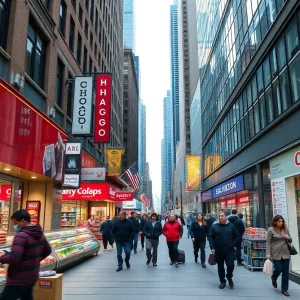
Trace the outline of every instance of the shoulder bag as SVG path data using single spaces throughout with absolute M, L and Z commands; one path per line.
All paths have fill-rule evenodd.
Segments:
M 289 253 L 291 254 L 289 255 L 297 255 L 298 253 L 294 246 L 293 247 L 292 243 L 288 242 L 288 240 L 286 240 L 287 245 Z M 281 233 L 276 230 L 279 234 L 283 236 Z

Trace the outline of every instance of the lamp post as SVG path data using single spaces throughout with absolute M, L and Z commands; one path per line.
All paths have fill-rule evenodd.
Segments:
M 183 218 L 183 210 L 182 199 L 183 195 L 182 190 L 182 181 L 180 181 L 180 196 L 181 194 L 180 199 L 180 201 L 181 205 L 180 203 L 181 207 L 181 218 Z

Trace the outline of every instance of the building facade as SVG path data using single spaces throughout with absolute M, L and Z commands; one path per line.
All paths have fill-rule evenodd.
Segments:
M 129 48 L 133 50 L 134 53 L 135 49 L 135 34 L 134 30 L 135 30 L 134 5 L 135 0 L 124 0 L 123 25 L 124 26 L 123 31 L 123 42 L 124 48 Z
M 146 108 L 141 99 L 139 107 L 139 157 L 139 171 L 141 183 L 141 193 L 145 192 L 144 191 L 145 181 L 145 174 L 146 154 Z
M 297 126 L 300 114 L 300 50 L 300 1 L 257 1 L 239 2 L 234 1 L 225 6 L 224 1 L 217 1 L 217 7 L 203 7 L 204 2 L 198 1 L 199 13 L 202 19 L 202 28 L 199 32 L 201 42 L 200 46 L 201 60 L 200 83 L 201 97 L 203 164 L 203 187 L 202 200 L 207 211 L 216 212 L 221 208 L 229 210 L 234 207 L 243 213 L 249 226 L 266 228 L 270 226 L 273 215 L 283 214 L 295 243 L 299 248 L 300 232 L 298 206 L 299 155 L 300 135 Z M 300 266 L 300 258 L 292 257 L 292 268 L 294 278 Z M 210 18 L 209 14 L 219 16 L 222 11 L 221 18 Z
M 125 153 L 122 160 L 123 166 L 124 171 L 129 168 L 135 163 L 138 163 L 138 141 L 139 131 L 138 121 L 139 105 L 139 96 L 137 80 L 135 67 L 132 50 L 130 49 L 124 49 L 124 84 L 123 103 L 124 107 L 123 118 L 123 145 L 125 149 Z

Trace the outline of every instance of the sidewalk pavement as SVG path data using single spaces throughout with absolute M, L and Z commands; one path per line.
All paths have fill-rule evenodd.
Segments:
M 218 289 L 219 284 L 216 266 L 209 266 L 207 263 L 207 268 L 203 269 L 200 264 L 195 264 L 191 239 L 183 237 L 179 245 L 179 249 L 183 249 L 186 254 L 186 263 L 181 265 L 178 269 L 169 265 L 168 249 L 164 237 L 161 237 L 158 252 L 158 267 L 146 266 L 146 258 L 145 251 L 141 250 L 140 241 L 138 247 L 138 253 L 131 256 L 131 269 L 127 270 L 125 266 L 124 270 L 118 273 L 116 272 L 117 266 L 116 249 L 105 251 L 100 251 L 98 256 L 93 257 L 64 273 L 63 290 L 63 300 L 82 300 L 84 299 L 93 300 L 182 300 L 186 296 L 191 300 L 213 300 L 220 299 L 225 300 L 260 299 L 269 300 L 286 299 L 280 292 L 281 277 L 278 281 L 279 288 L 277 290 L 272 287 L 270 277 L 259 271 L 252 272 L 242 267 L 236 267 L 234 273 L 234 279 L 235 287 L 232 291 L 228 286 L 223 290 Z M 290 299 L 300 299 L 300 286 L 290 281 L 290 286 L 289 291 L 291 295 Z M 207 245 L 207 254 L 209 250 Z

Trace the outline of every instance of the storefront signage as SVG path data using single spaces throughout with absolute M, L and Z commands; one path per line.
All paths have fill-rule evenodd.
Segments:
M 81 180 L 88 181 L 98 181 L 105 180 L 106 170 L 106 168 L 82 168 L 81 171 Z
M 132 201 L 133 199 L 133 193 L 131 192 L 116 192 L 115 195 L 117 201 Z
M 97 167 L 97 161 L 89 155 L 84 151 L 82 151 L 81 162 L 81 167 L 84 168 L 93 168 Z
M 121 174 L 122 161 L 122 157 L 125 152 L 125 150 L 121 148 L 119 149 L 113 148 L 115 149 L 106 149 L 105 152 L 107 157 L 108 171 L 108 176 L 120 176 Z
M 91 135 L 92 106 L 93 100 L 93 77 L 77 76 L 79 77 L 75 77 L 75 83 L 74 98 L 73 111 L 72 130 L 72 134 L 79 135 Z
M 80 186 L 81 166 L 81 143 L 66 143 L 66 156 L 65 167 L 64 184 L 62 184 L 66 187 L 70 187 L 77 188 Z
M 137 210 L 141 210 L 142 206 L 141 202 L 136 199 L 131 200 L 133 201 L 124 201 L 123 204 L 123 209 Z
M 9 201 L 11 198 L 11 185 L 2 185 L 1 187 L 0 196 L 0 200 Z M 19 188 L 18 195 L 18 201 L 22 200 L 21 199 L 21 196 L 22 192 Z
M 33 225 L 37 225 L 39 223 L 40 209 L 40 201 L 27 201 L 26 204 L 26 209 L 30 215 L 31 224 Z
M 201 188 L 201 170 L 200 165 L 201 167 L 200 160 L 201 159 L 200 155 L 186 155 L 185 160 L 185 187 L 186 191 L 199 191 Z
M 288 211 L 287 206 L 286 189 L 285 178 L 280 178 L 271 181 L 272 200 L 273 208 L 273 215 L 281 215 L 285 220 L 288 224 Z
M 208 190 L 204 192 L 201 193 L 201 200 L 202 202 L 206 202 L 212 199 L 212 190 L 210 190 L 212 189 Z
M 102 75 L 97 75 L 96 80 L 96 92 L 95 115 L 95 124 L 94 141 L 98 143 L 110 143 L 111 113 L 111 96 L 112 82 L 112 78 L 111 74 L 100 74 Z
M 213 188 L 213 198 L 216 198 L 233 193 L 243 190 L 244 190 L 244 179 L 243 175 L 239 175 L 239 176 L 233 178 Z
M 44 280 L 39 280 L 39 288 L 48 289 L 52 289 L 52 280 L 42 279 Z

